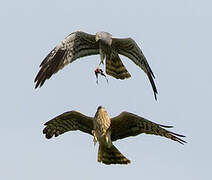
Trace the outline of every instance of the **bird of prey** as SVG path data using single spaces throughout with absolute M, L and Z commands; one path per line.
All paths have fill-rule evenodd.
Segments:
M 119 115 L 115 117 L 110 118 L 107 112 L 103 106 L 99 106 L 96 113 L 94 117 L 89 117 L 77 111 L 72 111 L 66 112 L 56 117 L 49 121 L 44 124 L 46 127 L 42 130 L 48 140 L 54 136 L 56 137 L 66 132 L 70 131 L 79 130 L 85 133 L 91 134 L 94 138 L 94 144 L 99 141 L 98 161 L 108 165 L 111 164 L 127 164 L 131 161 L 125 157 L 111 142 L 131 136 L 135 136 L 143 133 L 157 135 L 162 136 L 182 144 L 187 142 L 178 137 L 186 137 L 167 130 L 164 128 L 170 128 L 173 126 L 167 126 L 155 123 L 137 115 L 127 112 L 123 112 Z
M 122 38 L 124 39 L 117 38 L 113 38 L 112 35 L 106 32 L 98 32 L 94 35 L 79 31 L 70 34 L 51 51 L 42 62 L 40 65 L 40 70 L 37 75 L 34 81 L 36 83 L 35 88 L 39 86 L 41 87 L 47 79 L 49 79 L 52 75 L 56 73 L 66 65 L 82 57 L 91 55 L 95 55 L 100 54 L 100 62 L 95 71 L 96 75 L 100 73 L 102 76 L 99 66 L 104 63 L 104 59 L 106 59 L 106 73 L 111 76 L 117 79 L 124 79 L 132 77 L 123 64 L 119 56 L 119 54 L 126 56 L 130 59 L 146 73 L 152 86 L 155 98 L 156 100 L 157 91 L 156 86 L 153 79 L 155 77 L 146 59 L 141 50 L 133 39 L 129 38 Z

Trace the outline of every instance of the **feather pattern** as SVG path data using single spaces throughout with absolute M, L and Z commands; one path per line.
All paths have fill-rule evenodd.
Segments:
M 103 113 L 103 114 L 99 116 L 99 120 L 102 125 L 107 131 L 111 131 L 111 140 L 114 141 L 128 137 L 132 136 L 136 136 L 143 133 L 155 135 L 162 136 L 180 143 L 185 143 L 187 142 L 179 138 L 180 137 L 182 138 L 186 136 L 169 131 L 163 128 L 172 128 L 173 126 L 162 125 L 155 123 L 135 114 L 127 112 L 123 112 L 117 116 L 110 119 L 108 115 Z M 62 114 L 43 124 L 46 126 L 43 131 L 47 138 L 51 138 L 53 135 L 57 136 L 66 132 L 75 130 L 79 130 L 89 134 L 93 136 L 92 130 L 96 129 L 93 123 L 95 118 L 87 116 L 77 111 L 70 111 Z M 101 111 L 104 112 L 106 111 Z
M 113 164 L 129 164 L 130 162 L 130 160 L 125 157 L 117 148 L 113 145 L 109 148 L 102 145 L 99 145 L 98 154 L 98 162 L 101 162 L 108 165 Z
M 54 136 L 56 137 L 66 132 L 70 131 L 79 130 L 81 131 L 89 134 L 92 135 L 93 125 L 93 118 L 89 117 L 84 115 L 79 112 L 75 111 L 70 111 L 62 114 L 45 123 L 44 125 L 46 126 L 43 130 L 43 134 L 45 134 L 47 139 L 49 139 L 53 137 Z
M 154 94 L 156 101 L 157 99 L 157 89 L 154 80 L 155 77 L 143 53 L 134 40 L 130 38 L 122 38 L 124 39 L 116 38 L 112 38 L 112 35 L 106 32 L 98 32 L 94 35 L 79 31 L 70 34 L 52 50 L 42 62 L 40 65 L 40 69 L 34 81 L 36 83 L 34 88 L 41 87 L 45 82 L 45 81 L 60 70 L 64 68 L 67 64 L 71 63 L 81 57 L 100 54 L 100 65 L 104 60 L 106 56 L 106 73 L 118 79 L 124 79 L 132 77 L 123 64 L 120 58 L 119 59 L 119 54 L 126 56 L 130 59 L 144 71 L 147 75 L 151 84 Z
M 178 142 L 182 144 L 187 142 L 178 137 L 186 137 L 183 135 L 177 134 L 172 132 L 165 129 L 163 128 L 170 128 L 173 126 L 167 126 L 158 124 L 150 121 L 144 118 L 128 112 L 122 112 L 121 114 L 111 119 L 111 140 L 113 141 L 124 138 L 132 136 L 135 136 L 140 134 L 143 133 L 155 135 L 162 136 L 167 138 Z
M 130 78 L 131 76 L 129 72 L 128 72 L 126 68 L 123 64 L 119 56 L 116 52 L 114 52 L 109 56 L 111 57 L 106 57 L 106 72 L 107 74 L 112 76 L 116 78 L 117 79 L 123 79 Z
M 151 84 L 154 94 L 156 101 L 157 99 L 157 89 L 154 80 L 155 77 L 143 53 L 137 44 L 133 39 L 129 38 L 113 38 L 112 41 L 112 47 L 117 53 L 125 56 L 132 60 L 135 64 L 141 68 L 147 75 Z
M 65 66 L 79 58 L 86 56 L 93 55 L 95 55 L 99 53 L 99 45 L 96 41 L 95 39 L 95 35 L 88 34 L 83 32 L 78 31 L 73 33 L 69 35 L 51 51 L 47 56 L 42 62 L 40 65 L 40 70 L 37 75 L 34 81 L 36 83 L 35 87 L 36 89 L 39 85 L 41 87 L 47 79 L 49 79 L 52 75 L 56 73 Z
M 94 117 L 89 117 L 81 113 L 76 111 L 72 111 L 66 112 L 56 117 L 49 121 L 44 124 L 46 126 L 43 130 L 43 132 L 48 140 L 54 136 L 56 137 L 66 132 L 70 131 L 79 130 L 94 136 L 94 143 L 99 142 L 98 161 L 106 164 L 127 164 L 131 162 L 113 145 L 112 141 L 125 138 L 130 136 L 134 136 L 138 135 L 142 133 L 150 134 L 162 136 L 182 144 L 187 142 L 181 139 L 186 136 L 169 131 L 163 128 L 172 128 L 172 126 L 168 126 L 155 123 L 148 120 L 144 118 L 128 112 L 123 112 L 119 115 L 111 119 L 103 106 L 99 106 L 96 113 Z

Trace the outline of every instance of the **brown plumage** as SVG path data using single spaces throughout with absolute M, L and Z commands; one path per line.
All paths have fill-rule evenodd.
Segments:
M 108 165 L 113 164 L 129 164 L 130 162 L 131 161 L 127 159 L 117 148 L 113 145 L 109 148 L 105 146 L 101 145 L 99 145 L 98 154 L 98 162 L 101 162 Z
M 110 118 L 106 111 L 104 107 L 99 106 L 96 113 L 94 117 L 89 117 L 79 112 L 75 111 L 70 111 L 62 114 L 43 124 L 46 126 L 43 130 L 43 134 L 44 133 L 48 139 L 54 137 L 58 136 L 66 132 L 75 130 L 79 130 L 86 133 L 91 134 L 94 138 L 94 143 L 99 142 L 98 162 L 101 162 L 105 164 L 127 164 L 131 162 L 114 146 L 112 142 L 121 139 L 132 136 L 135 136 L 143 133 L 161 136 L 172 140 L 182 144 L 187 142 L 180 138 L 186 137 L 167 130 L 164 128 L 172 128 L 172 126 L 167 126 L 158 124 L 150 121 L 144 118 L 128 112 L 123 112 L 119 115 L 115 117 Z

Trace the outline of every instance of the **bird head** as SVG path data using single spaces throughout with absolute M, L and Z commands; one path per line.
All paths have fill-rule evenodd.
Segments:
M 105 108 L 103 106 L 99 106 L 97 109 L 97 111 L 98 111 L 103 108 Z
M 105 43 L 109 45 L 113 44 L 112 43 L 112 35 L 110 33 L 106 32 L 97 32 L 96 35 L 96 41 L 98 42 L 100 40 Z
M 97 109 L 97 112 L 104 111 L 106 111 L 105 107 L 101 106 L 100 105 Z
M 96 117 L 100 117 L 98 116 L 102 117 L 102 115 L 106 115 L 104 114 L 108 115 L 106 110 L 105 107 L 101 106 L 100 105 L 97 109 L 97 111 L 95 115 Z

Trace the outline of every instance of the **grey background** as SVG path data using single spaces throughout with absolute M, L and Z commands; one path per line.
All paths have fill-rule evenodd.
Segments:
M 211 76 L 212 4 L 210 0 L 182 0 L 174 1 L 170 0 L 126 1 L 102 1 L 98 0 L 92 1 L 27 1 L 8 1 L 1 2 L 0 11 L 1 66 L 0 73 L 1 90 L 0 97 L 1 120 L 0 133 L 0 179 L 8 180 L 17 179 L 25 180 L 44 179 L 130 179 L 211 179 L 211 124 L 211 106 L 212 94 Z M 48 52 L 70 33 L 79 30 L 94 34 L 98 31 L 108 31 L 115 37 L 132 37 L 142 49 L 156 77 L 156 82 L 159 93 L 157 102 L 155 101 L 150 84 L 145 74 L 127 58 L 122 57 L 124 63 L 132 76 L 130 80 L 121 81 L 109 77 L 109 86 L 102 77 L 98 86 L 93 71 L 99 62 L 99 56 L 86 57 L 69 65 L 45 83 L 41 89 L 35 90 L 33 81 L 39 69 L 39 65 Z M 132 161 L 131 165 L 123 166 L 116 165 L 106 166 L 97 162 L 97 152 L 98 146 L 94 147 L 92 137 L 79 132 L 71 132 L 50 140 L 45 139 L 42 133 L 44 123 L 54 117 L 66 111 L 76 110 L 93 117 L 99 104 L 105 106 L 110 116 L 114 116 L 123 111 L 127 111 L 135 113 L 158 123 L 175 126 L 173 131 L 188 136 L 184 139 L 189 142 L 184 146 L 170 140 L 155 136 L 143 135 L 114 142 L 118 149 Z

